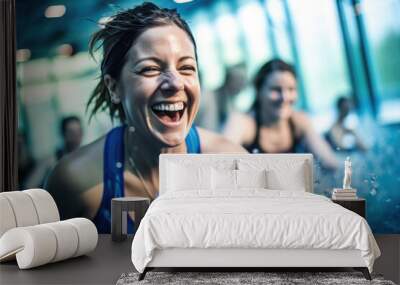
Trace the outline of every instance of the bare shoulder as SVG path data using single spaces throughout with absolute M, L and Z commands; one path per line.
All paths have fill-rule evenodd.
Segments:
M 302 111 L 294 111 L 292 116 L 294 120 L 301 122 L 309 122 L 310 120 L 309 115 L 306 113 Z
M 64 218 L 67 218 L 82 215 L 85 207 L 81 195 L 95 185 L 102 183 L 102 179 L 103 173 L 102 168 L 103 152 L 105 137 L 102 137 L 97 140 L 87 145 L 80 148 L 72 153 L 65 156 L 58 162 L 50 174 L 45 188 L 51 193 L 56 202 L 58 207 Z
M 245 153 L 247 152 L 243 147 L 238 144 L 234 143 L 223 136 L 214 132 L 201 128 L 197 128 L 200 138 L 201 147 L 202 153 Z
M 312 129 L 313 129 L 313 127 L 312 122 L 310 118 L 305 112 L 299 111 L 294 111 L 292 117 L 294 123 L 300 130 L 305 131 Z
M 248 114 L 243 113 L 239 112 L 233 112 L 229 117 L 227 122 L 223 131 L 224 136 L 236 143 L 243 144 L 249 144 L 253 140 L 256 133 L 256 123 L 253 117 Z
M 233 112 L 228 119 L 232 121 L 232 123 L 236 124 L 242 127 L 253 128 L 251 129 L 255 128 L 256 124 L 254 118 L 248 114 L 247 113 L 237 112 Z
M 51 182 L 63 183 L 67 185 L 73 185 L 75 190 L 80 192 L 93 186 L 94 176 L 99 177 L 98 174 L 102 175 L 102 171 L 97 171 L 102 169 L 103 151 L 104 147 L 105 137 L 102 137 L 97 140 L 80 148 L 72 153 L 65 156 L 57 163 L 50 176 L 49 181 L 49 186 L 51 186 Z

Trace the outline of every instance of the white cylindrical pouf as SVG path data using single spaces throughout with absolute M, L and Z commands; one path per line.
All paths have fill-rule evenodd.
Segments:
M 95 249 L 98 239 L 97 230 L 94 224 L 90 220 L 83 218 L 77 218 L 64 221 L 25 227 L 19 227 L 8 230 L 0 239 L 0 261 L 5 261 L 13 259 L 16 257 L 18 265 L 20 269 L 27 269 L 43 265 L 48 263 L 55 262 L 85 254 Z
M 0 238 L 6 232 L 10 229 L 14 228 L 17 226 L 14 213 L 10 203 L 7 198 L 1 195 L 4 193 L 0 193 Z
M 28 194 L 31 198 L 33 202 L 36 209 L 37 215 L 38 213 L 39 224 L 49 223 L 59 221 L 60 218 L 57 206 L 52 196 L 46 190 L 40 189 L 29 189 L 22 192 Z
M 96 226 L 89 220 L 85 218 L 75 218 L 63 221 L 72 224 L 76 230 L 78 234 L 79 241 L 78 242 L 78 248 L 74 256 L 74 257 L 85 254 L 95 249 L 97 245 L 98 239 L 98 234 Z
M 35 225 L 39 223 L 38 216 L 37 212 L 32 200 L 29 195 L 21 191 L 12 191 L 8 192 L 4 192 L 0 194 L 9 201 L 14 213 L 17 227 L 22 227 Z
M 4 254 L 14 254 L 16 251 L 16 257 L 18 265 L 20 269 L 27 269 L 45 264 L 51 262 L 56 254 L 57 244 L 56 237 L 53 231 L 50 229 L 41 225 L 35 225 L 37 226 L 21 227 L 15 228 L 8 231 L 4 234 L 0 240 L 0 257 L 4 257 Z
M 51 262 L 55 262 L 73 257 L 76 252 L 78 248 L 78 234 L 75 229 L 71 224 L 64 221 L 60 221 L 62 222 L 57 222 L 40 225 L 46 227 L 52 230 L 56 236 L 57 246 L 56 254 Z

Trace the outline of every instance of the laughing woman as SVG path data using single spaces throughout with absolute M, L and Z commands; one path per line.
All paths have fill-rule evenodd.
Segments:
M 97 47 L 102 47 L 101 78 L 87 105 L 92 108 L 92 115 L 101 110 L 108 110 L 112 120 L 117 117 L 122 125 L 113 129 L 105 136 L 69 155 L 60 161 L 49 178 L 47 188 L 55 198 L 63 218 L 78 216 L 86 216 L 92 219 L 101 233 L 110 232 L 110 201 L 112 197 L 131 196 L 148 197 L 153 200 L 158 194 L 158 161 L 160 153 L 192 153 L 245 152 L 243 148 L 230 142 L 217 134 L 196 127 L 192 124 L 199 107 L 200 99 L 196 46 L 193 36 L 187 24 L 175 10 L 162 9 L 151 3 L 145 3 L 132 9 L 118 13 L 100 30 L 93 35 L 90 45 L 92 55 Z

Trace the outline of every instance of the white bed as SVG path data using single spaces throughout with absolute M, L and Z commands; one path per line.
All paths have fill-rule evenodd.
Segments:
M 367 222 L 360 216 L 332 202 L 325 197 L 313 194 L 312 154 L 257 154 L 219 155 L 160 155 L 160 196 L 151 204 L 136 233 L 132 246 L 132 262 L 143 278 L 148 269 L 159 267 L 311 267 L 349 267 L 360 268 L 368 279 L 375 260 L 381 254 Z

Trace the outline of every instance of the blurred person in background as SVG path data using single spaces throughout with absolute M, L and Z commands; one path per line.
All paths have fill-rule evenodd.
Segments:
M 111 199 L 115 197 L 134 196 L 155 199 L 158 195 L 159 175 L 158 171 L 159 157 L 160 153 L 191 153 L 246 152 L 241 146 L 232 143 L 222 136 L 194 126 L 193 122 L 198 110 L 201 92 L 199 84 L 196 45 L 190 28 L 175 10 L 161 8 L 151 3 L 144 3 L 134 8 L 119 12 L 100 30 L 93 35 L 90 45 L 92 56 L 97 48 L 102 48 L 101 77 L 87 104 L 91 107 L 91 116 L 102 110 L 108 111 L 112 120 L 117 118 L 122 125 L 114 128 L 108 134 L 64 157 L 54 169 L 48 181 L 47 188 L 57 202 L 62 218 L 85 216 L 92 219 L 100 233 L 110 233 L 111 227 Z M 128 232 L 133 232 L 134 226 L 132 219 L 128 217 Z
M 81 120 L 76 116 L 69 116 L 62 119 L 60 125 L 60 132 L 62 136 L 63 143 L 61 148 L 57 149 L 55 153 L 39 160 L 34 159 L 29 149 L 26 133 L 19 131 L 18 135 L 18 173 L 19 189 L 39 188 L 43 188 L 46 183 L 46 180 L 52 169 L 63 156 L 77 150 L 81 145 L 83 134 Z
M 79 148 L 82 142 L 83 135 L 82 124 L 80 119 L 76 116 L 69 116 L 62 119 L 60 127 L 60 131 L 63 139 L 63 143 L 61 148 L 57 149 L 55 156 L 56 155 L 57 160 L 59 160 L 65 155 Z
M 243 145 L 249 152 L 258 153 L 285 153 L 304 152 L 304 148 L 315 154 L 325 168 L 331 169 L 335 169 L 339 166 L 336 157 L 327 142 L 316 132 L 309 117 L 303 112 L 294 110 L 293 106 L 297 99 L 297 83 L 296 74 L 293 66 L 279 59 L 274 59 L 261 66 L 254 79 L 254 84 L 256 95 L 250 114 L 237 114 L 229 120 L 224 130 L 224 135 L 232 141 Z
M 223 84 L 215 91 L 207 91 L 203 94 L 202 101 L 199 112 L 196 119 L 197 124 L 205 128 L 216 131 L 221 131 L 223 128 L 229 117 L 235 110 L 234 105 L 234 101 L 238 94 L 244 90 L 247 86 L 247 69 L 245 63 L 239 63 L 225 68 L 225 76 Z
M 22 190 L 26 189 L 35 188 L 43 188 L 47 176 L 49 172 L 56 162 L 53 155 L 39 161 L 34 158 L 29 148 L 28 143 L 27 136 L 25 132 L 19 129 L 18 134 L 17 148 L 18 150 L 18 185 L 19 183 L 18 189 Z
M 327 140 L 331 145 L 335 149 L 339 151 L 355 151 L 357 150 L 366 151 L 367 147 L 356 132 L 346 121 L 354 108 L 353 105 L 353 101 L 348 97 L 342 96 L 337 99 L 336 107 L 338 116 L 335 122 L 326 135 Z

